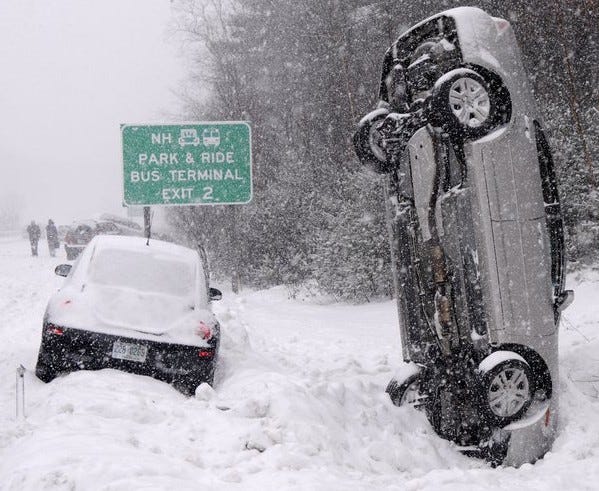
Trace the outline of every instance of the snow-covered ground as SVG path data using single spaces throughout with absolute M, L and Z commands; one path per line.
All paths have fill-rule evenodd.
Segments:
M 551 452 L 540 462 L 518 468 L 491 468 L 482 462 L 461 456 L 451 444 L 438 438 L 422 415 L 410 409 L 393 407 L 383 390 L 401 361 L 395 305 L 390 301 L 357 306 L 290 300 L 282 288 L 226 296 L 215 307 L 224 335 L 215 389 L 202 385 L 194 398 L 187 398 L 167 385 L 151 379 L 110 370 L 74 373 L 46 385 L 33 376 L 43 312 L 49 296 L 63 281 L 52 272 L 62 258 L 50 258 L 42 242 L 40 258 L 30 257 L 26 241 L 3 239 L 0 243 L 0 490 L 236 490 L 269 489 L 327 490 L 370 489 L 432 490 L 525 489 L 530 490 L 597 489 L 599 478 L 599 273 L 589 271 L 568 278 L 577 295 L 562 324 L 560 347 L 562 372 L 560 433 Z M 16 368 L 21 363 L 25 366 L 26 418 L 16 419 L 15 388 Z

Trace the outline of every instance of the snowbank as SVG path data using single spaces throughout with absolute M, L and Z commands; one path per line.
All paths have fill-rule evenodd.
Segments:
M 283 288 L 235 295 L 226 292 L 223 301 L 213 305 L 222 325 L 222 354 L 214 388 L 201 385 L 193 398 L 186 398 L 164 383 L 112 370 L 73 373 L 46 385 L 26 372 L 26 419 L 15 419 L 15 367 L 21 362 L 31 371 L 36 359 L 42 316 L 48 297 L 63 281 L 52 273 L 58 261 L 48 257 L 30 258 L 26 241 L 0 244 L 0 339 L 0 490 L 132 490 L 262 489 L 333 490 L 362 489 L 441 490 L 508 489 L 592 489 L 599 476 L 599 330 L 599 274 L 588 272 L 571 278 L 570 287 L 576 288 L 576 301 L 565 315 L 561 339 L 562 384 L 560 432 L 552 452 L 534 466 L 492 469 L 482 462 L 461 456 L 451 444 L 436 437 L 423 415 L 411 409 L 394 407 L 383 392 L 386 384 L 401 364 L 395 305 L 392 301 L 356 306 L 341 304 L 320 305 L 288 299 Z

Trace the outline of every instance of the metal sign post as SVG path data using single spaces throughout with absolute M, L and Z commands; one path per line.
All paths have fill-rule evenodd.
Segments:
M 144 238 L 145 236 L 148 240 L 149 239 L 151 235 L 151 211 L 149 206 L 144 206 L 143 208 L 144 226 Z
M 16 404 L 16 418 L 21 419 L 25 417 L 25 394 L 24 375 L 26 370 L 24 366 L 20 365 L 16 370 L 15 400 Z

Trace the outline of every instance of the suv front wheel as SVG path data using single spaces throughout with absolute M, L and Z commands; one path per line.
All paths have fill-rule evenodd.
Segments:
M 496 96 L 490 82 L 477 72 L 466 68 L 460 68 L 451 71 L 440 77 L 435 83 L 433 88 L 429 111 L 430 122 L 435 126 L 441 128 L 449 134 L 467 139 L 475 139 L 486 135 L 498 122 Z
M 389 113 L 388 109 L 380 108 L 369 113 L 360 120 L 356 133 L 354 135 L 353 140 L 355 151 L 359 159 L 362 164 L 378 173 L 386 173 L 391 172 L 392 168 L 387 158 L 386 152 L 383 146 L 383 139 L 379 127 Z

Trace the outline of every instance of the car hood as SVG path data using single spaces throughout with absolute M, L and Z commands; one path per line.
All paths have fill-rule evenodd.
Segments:
M 199 345 L 206 343 L 194 333 L 201 321 L 211 327 L 218 325 L 211 311 L 197 307 L 183 298 L 168 295 L 147 293 L 131 289 L 87 284 L 79 291 L 74 288 L 66 288 L 60 291 L 50 300 L 47 311 L 47 320 L 61 326 L 130 337 L 153 339 L 159 337 L 162 341 Z

